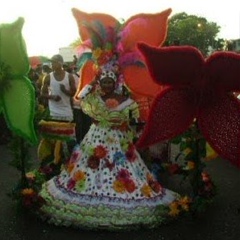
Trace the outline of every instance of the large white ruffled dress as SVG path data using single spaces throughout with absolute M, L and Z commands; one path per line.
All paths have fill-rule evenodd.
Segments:
M 138 105 L 130 98 L 120 104 L 116 105 L 115 100 L 104 102 L 97 91 L 91 93 L 91 86 L 86 86 L 83 90 L 81 96 L 82 100 L 81 103 L 83 111 L 92 117 L 94 121 L 80 145 L 75 148 L 70 159 L 64 166 L 60 174 L 44 184 L 40 194 L 44 198 L 46 202 L 41 208 L 42 216 L 50 222 L 57 225 L 72 226 L 91 229 L 122 229 L 135 228 L 144 226 L 149 227 L 155 227 L 162 223 L 165 219 L 169 210 L 168 206 L 172 202 L 179 196 L 175 193 L 162 187 L 154 178 L 146 166 L 140 155 L 137 151 L 132 141 L 134 136 L 133 132 L 129 126 L 129 110 L 133 117 L 138 117 Z

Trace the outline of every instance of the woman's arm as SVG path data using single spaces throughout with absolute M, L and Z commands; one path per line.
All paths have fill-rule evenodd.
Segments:
M 84 99 L 91 91 L 92 93 L 92 91 L 98 83 L 98 80 L 95 78 L 92 82 L 84 86 L 83 88 L 78 95 L 78 96 L 75 97 L 78 99 Z

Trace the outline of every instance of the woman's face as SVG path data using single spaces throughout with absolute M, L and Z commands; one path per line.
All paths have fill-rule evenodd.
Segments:
M 110 93 L 114 91 L 115 89 L 115 83 L 113 79 L 108 77 L 106 77 L 100 81 L 100 85 L 103 92 L 108 93 Z

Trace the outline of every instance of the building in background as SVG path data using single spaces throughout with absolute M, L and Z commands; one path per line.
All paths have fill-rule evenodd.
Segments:
M 240 39 L 231 39 L 233 40 L 229 40 L 227 44 L 227 50 L 232 51 L 234 51 L 240 53 Z
M 65 63 L 72 63 L 74 59 L 74 55 L 78 55 L 77 54 L 76 50 L 72 47 L 62 47 L 60 48 L 59 49 L 59 55 L 60 53 L 63 57 Z

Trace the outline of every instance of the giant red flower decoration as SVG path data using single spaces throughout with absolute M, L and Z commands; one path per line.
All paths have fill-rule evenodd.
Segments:
M 222 157 L 229 160 L 240 168 L 240 103 L 238 99 L 233 96 L 232 92 L 236 91 L 240 91 L 240 55 L 233 52 L 216 52 L 205 59 L 199 50 L 193 47 L 188 46 L 166 47 L 158 48 L 149 46 L 140 42 L 138 46 L 144 57 L 150 73 L 154 81 L 167 87 L 157 95 L 151 107 L 149 118 L 142 135 L 137 144 L 138 147 L 146 147 L 158 142 L 172 138 L 182 133 L 188 129 L 192 123 L 196 120 L 200 131 L 215 151 Z

